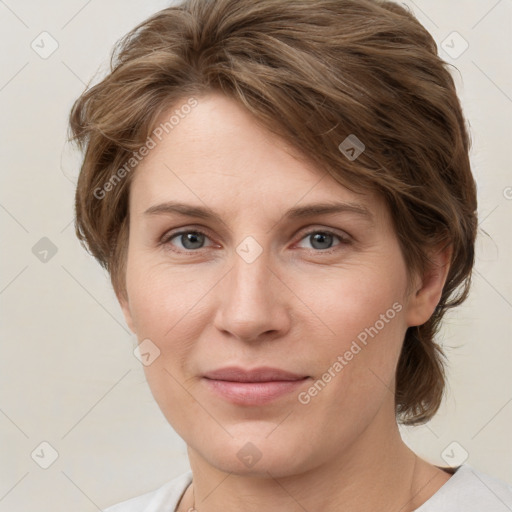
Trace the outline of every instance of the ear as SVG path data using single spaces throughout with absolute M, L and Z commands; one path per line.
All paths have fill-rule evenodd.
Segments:
M 117 298 L 123 312 L 125 320 L 130 330 L 136 335 L 136 331 L 135 329 L 128 298 L 126 293 L 121 292 L 116 294 Z
M 415 284 L 408 301 L 408 309 L 406 315 L 408 327 L 421 325 L 429 320 L 440 300 L 450 266 L 452 251 L 452 246 L 443 244 L 430 252 L 429 257 L 430 264 L 423 275 L 417 276 Z

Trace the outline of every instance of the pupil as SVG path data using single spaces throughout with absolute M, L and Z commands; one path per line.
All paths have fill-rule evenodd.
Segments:
M 328 247 L 322 246 L 322 244 L 327 244 L 327 246 L 329 246 L 330 238 L 331 240 L 332 236 L 324 233 L 318 233 L 313 235 L 313 245 L 315 248 L 315 243 L 320 243 L 320 247 L 316 247 L 316 248 L 323 249 L 330 248 Z
M 197 247 L 198 244 L 200 246 L 202 242 L 201 237 L 201 236 L 203 236 L 198 233 L 188 233 L 184 235 L 182 235 L 182 242 L 184 247 L 188 249 L 198 248 Z

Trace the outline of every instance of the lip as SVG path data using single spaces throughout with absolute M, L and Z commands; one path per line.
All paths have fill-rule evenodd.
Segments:
M 280 369 L 267 367 L 262 367 L 248 370 L 238 367 L 228 367 L 208 372 L 203 376 L 203 380 L 211 391 L 234 404 L 241 405 L 263 405 L 298 389 L 310 376 L 300 375 Z
M 294 381 L 303 379 L 307 376 L 297 374 L 276 368 L 268 367 L 260 367 L 249 370 L 240 367 L 232 366 L 210 371 L 204 374 L 204 377 L 209 379 L 236 382 L 259 382 L 282 381 Z

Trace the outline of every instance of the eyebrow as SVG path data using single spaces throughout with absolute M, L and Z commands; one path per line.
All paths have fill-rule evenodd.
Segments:
M 361 204 L 342 202 L 322 202 L 307 205 L 294 207 L 286 211 L 281 218 L 291 219 L 290 220 L 307 218 L 322 215 L 341 213 L 349 213 L 356 214 L 372 223 L 374 217 L 370 210 Z M 210 208 L 205 206 L 196 206 L 179 202 L 171 201 L 149 207 L 143 214 L 148 215 L 177 214 L 186 216 L 208 220 L 212 220 L 223 223 L 223 221 L 219 214 Z

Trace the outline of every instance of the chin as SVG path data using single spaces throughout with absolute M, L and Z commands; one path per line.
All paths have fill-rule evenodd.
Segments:
M 274 477 L 280 478 L 303 472 L 308 464 L 308 453 L 312 448 L 307 449 L 302 442 L 288 438 L 288 442 L 283 443 L 281 438 L 272 439 L 272 434 L 268 437 L 269 429 L 261 429 L 264 434 L 251 436 L 246 433 L 243 437 L 229 437 L 224 443 L 220 443 L 215 446 L 210 445 L 202 447 L 204 450 L 193 450 L 214 467 L 223 472 L 230 473 L 240 476 L 258 476 L 268 478 L 269 474 Z

